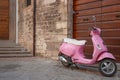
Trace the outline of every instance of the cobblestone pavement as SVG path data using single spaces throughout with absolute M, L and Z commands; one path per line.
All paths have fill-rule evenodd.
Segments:
M 2 58 L 4 59 L 0 59 L 0 80 L 120 80 L 120 71 L 117 71 L 116 75 L 112 77 L 105 77 L 100 74 L 96 69 L 78 69 L 74 67 L 68 68 L 63 67 L 61 63 L 59 61 L 49 60 L 51 59 L 31 58 Z

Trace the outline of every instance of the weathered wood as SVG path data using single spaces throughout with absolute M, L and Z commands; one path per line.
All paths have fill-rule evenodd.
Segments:
M 103 21 L 101 22 L 109 21 L 120 20 L 120 12 L 115 12 L 111 13 L 107 13 L 100 15 L 102 14 L 96 15 L 96 22 L 98 22 Z M 73 20 L 74 18 L 74 23 L 92 23 L 93 21 L 91 16 L 87 16 L 81 17 L 83 16 L 79 17 L 74 16 Z
M 73 3 L 74 1 L 74 5 L 83 4 L 93 2 L 97 0 L 74 0 Z
M 103 9 L 99 8 L 94 8 L 86 10 L 76 10 L 76 15 L 74 16 L 82 16 L 95 15 L 103 13 L 107 13 L 116 12 L 120 12 L 120 5 L 114 5 L 112 6 L 106 6 L 101 8 Z
M 101 34 L 102 37 L 120 37 L 120 29 L 116 29 L 118 30 L 103 30 Z M 91 31 L 84 31 L 80 30 L 82 31 L 74 31 L 75 33 L 75 35 L 73 36 L 78 37 L 88 37 L 90 32 Z
M 103 0 L 102 2 L 102 6 L 107 6 L 114 5 L 118 5 L 116 4 L 120 5 L 120 0 Z
M 100 27 L 102 29 L 120 29 L 120 20 L 116 20 L 114 21 L 110 21 L 98 22 L 96 23 L 97 27 Z M 76 32 L 76 30 L 80 31 L 81 30 L 88 30 L 92 25 L 93 27 L 93 23 L 83 23 L 79 24 L 75 24 L 74 23 L 73 28 Z
M 108 50 L 113 54 L 114 54 L 117 59 L 118 62 L 120 62 L 120 54 L 119 56 L 120 48 L 120 0 L 74 0 L 74 10 L 75 12 L 73 16 L 73 37 L 76 39 L 81 40 L 79 39 L 84 39 L 88 41 L 85 49 L 85 54 L 86 52 L 87 57 L 92 58 L 92 57 L 91 53 L 92 55 L 93 49 L 92 42 L 89 36 L 90 30 L 88 30 L 90 26 L 93 26 L 93 22 L 91 18 L 92 15 L 96 16 L 96 25 L 102 29 L 101 37 L 102 35 L 104 42 L 104 44 L 108 46 Z
M 72 8 L 76 11 L 77 10 L 84 10 L 88 9 L 101 7 L 101 2 L 99 1 L 95 2 L 86 4 L 78 5 L 77 5 Z
M 1 39 L 4 40 L 9 39 L 9 0 L 0 0 L 0 41 Z

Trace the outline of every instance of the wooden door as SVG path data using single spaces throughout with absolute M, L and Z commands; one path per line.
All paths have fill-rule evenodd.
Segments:
M 9 0 L 0 0 L 0 40 L 8 40 L 9 38 Z
M 103 0 L 102 3 L 102 7 L 103 5 L 102 10 L 102 27 L 101 25 L 102 31 L 102 35 L 105 42 L 105 44 L 107 44 L 109 51 L 114 54 L 117 59 L 117 61 L 119 61 L 120 63 L 120 0 Z
M 120 63 L 120 52 L 119 54 L 120 50 L 120 0 L 74 0 L 74 10 L 75 12 L 73 16 L 73 36 L 74 38 L 79 40 L 80 39 L 86 39 L 88 41 L 86 47 L 85 52 L 87 56 L 87 57 L 91 58 L 92 57 L 91 54 L 93 50 L 92 43 L 92 42 L 89 36 L 90 31 L 87 29 L 91 26 L 93 26 L 93 22 L 92 21 L 91 16 L 96 16 L 97 26 L 101 28 L 102 29 L 102 33 L 101 36 L 102 36 L 104 40 L 106 45 L 107 45 L 110 52 L 114 54 L 117 59 L 117 61 L 119 61 Z

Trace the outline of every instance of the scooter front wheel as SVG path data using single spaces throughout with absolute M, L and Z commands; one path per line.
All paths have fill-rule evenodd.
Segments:
M 117 67 L 115 61 L 111 59 L 106 59 L 102 60 L 99 64 L 99 70 L 101 74 L 108 77 L 112 76 L 116 73 L 117 69 Z

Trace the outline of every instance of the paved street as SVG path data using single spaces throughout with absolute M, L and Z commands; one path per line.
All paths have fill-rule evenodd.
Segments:
M 120 71 L 118 71 L 116 75 L 112 77 L 105 77 L 100 74 L 96 69 L 78 69 L 74 67 L 68 68 L 63 67 L 60 63 L 59 61 L 49 60 L 51 59 L 31 58 L 3 58 L 4 59 L 0 59 L 0 80 L 120 80 Z

